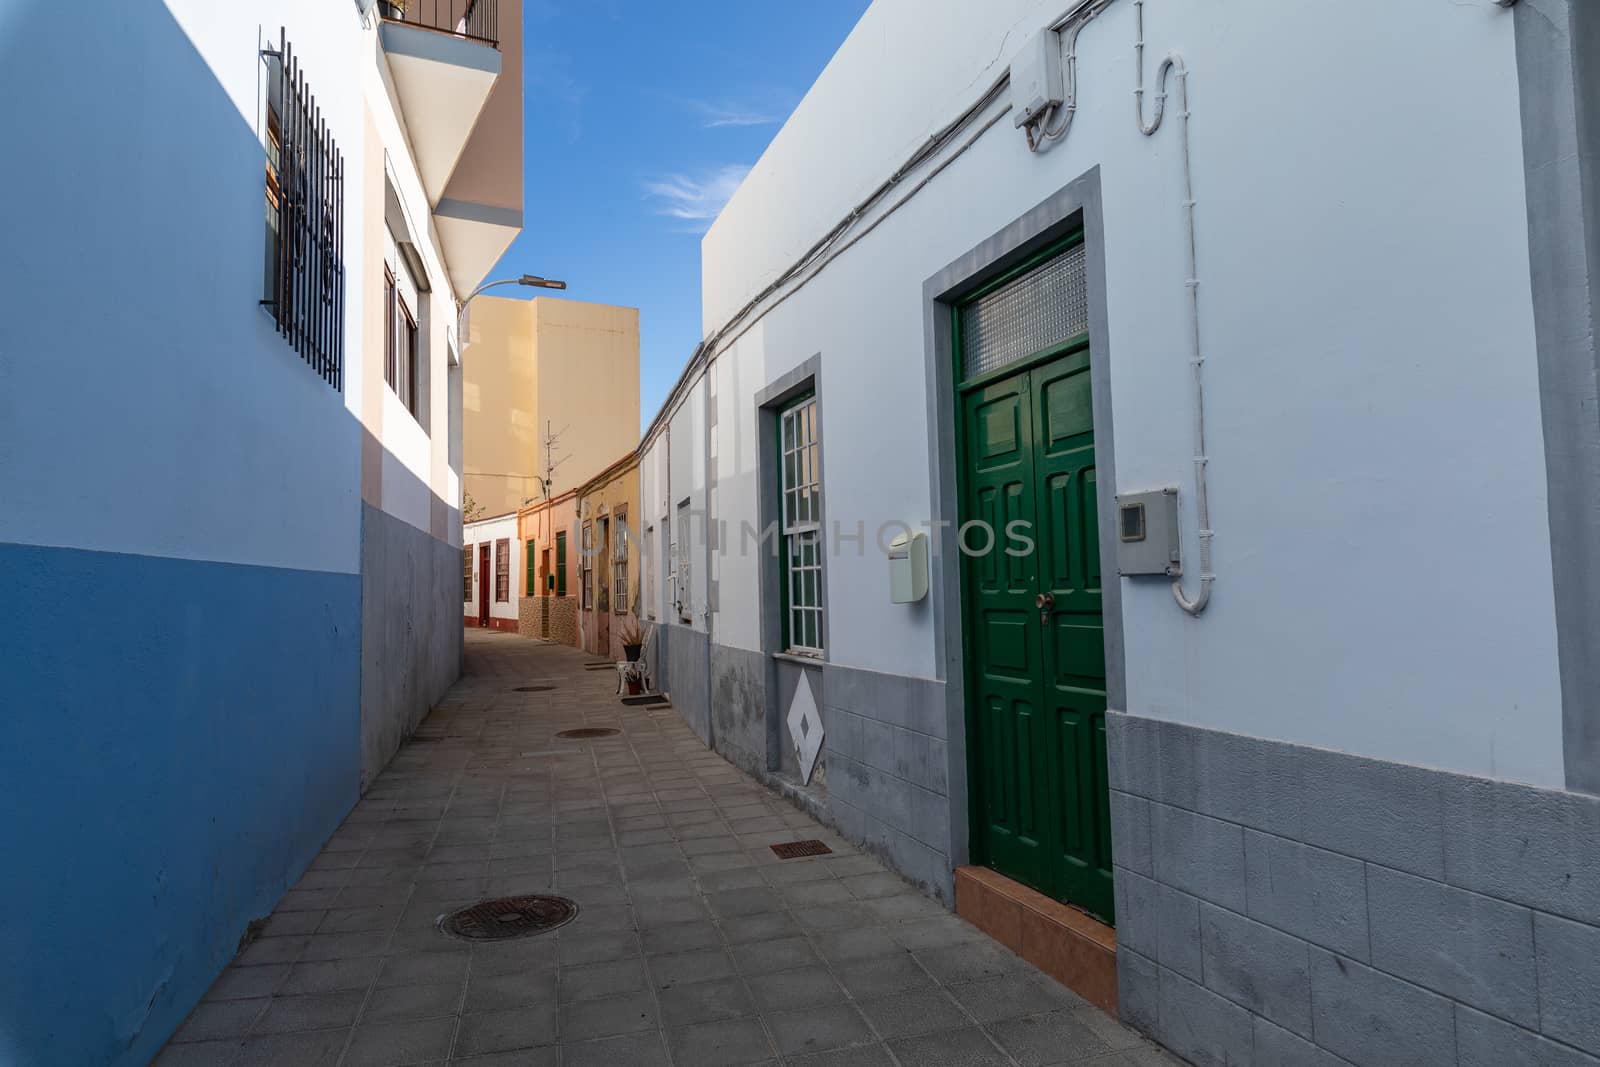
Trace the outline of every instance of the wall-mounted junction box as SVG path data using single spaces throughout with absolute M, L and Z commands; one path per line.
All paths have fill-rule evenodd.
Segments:
M 913 603 L 921 600 L 927 595 L 929 578 L 927 534 L 919 532 L 896 537 L 889 546 L 888 555 L 890 578 L 891 603 Z
M 1154 575 L 1177 577 L 1182 575 L 1178 514 L 1178 492 L 1175 487 L 1146 492 L 1121 494 L 1116 497 L 1116 537 L 1118 573 L 1123 576 Z
M 1035 34 L 1014 57 L 1010 69 L 1010 86 L 1014 125 L 1021 127 L 1038 121 L 1049 108 L 1061 104 L 1064 99 L 1064 84 L 1062 70 L 1062 48 L 1059 36 L 1054 30 L 1044 29 Z

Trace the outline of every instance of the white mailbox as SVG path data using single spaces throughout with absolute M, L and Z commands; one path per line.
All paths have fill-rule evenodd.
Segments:
M 896 604 L 917 602 L 924 598 L 928 591 L 928 534 L 919 532 L 896 537 L 889 546 L 888 554 L 890 577 L 891 602 Z

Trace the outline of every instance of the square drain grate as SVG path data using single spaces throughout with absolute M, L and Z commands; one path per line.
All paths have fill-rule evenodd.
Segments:
M 773 852 L 781 859 L 795 859 L 830 854 L 832 850 L 826 844 L 819 840 L 812 839 L 799 841 L 781 843 L 770 846 Z

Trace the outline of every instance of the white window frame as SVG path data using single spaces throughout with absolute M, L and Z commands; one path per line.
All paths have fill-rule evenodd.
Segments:
M 783 621 L 785 650 L 794 654 L 820 657 L 824 654 L 823 557 L 820 475 L 820 429 L 816 396 L 812 394 L 784 406 L 779 413 L 779 477 L 782 493 L 782 556 L 785 586 L 786 615 Z

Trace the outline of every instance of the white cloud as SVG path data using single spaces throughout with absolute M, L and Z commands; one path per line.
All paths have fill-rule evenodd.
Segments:
M 748 127 L 775 124 L 782 120 L 782 114 L 736 104 L 700 101 L 692 101 L 690 106 L 702 116 L 702 128 L 737 127 Z
M 698 175 L 670 174 L 644 183 L 644 192 L 656 201 L 658 212 L 669 217 L 708 225 L 719 214 L 751 169 L 748 165 L 735 164 L 709 168 Z

